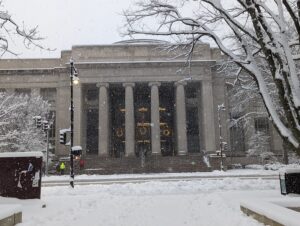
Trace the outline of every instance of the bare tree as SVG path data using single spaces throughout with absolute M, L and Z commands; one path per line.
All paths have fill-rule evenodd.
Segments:
M 293 146 L 295 151 L 300 152 L 300 85 L 297 62 L 300 58 L 299 50 L 300 42 L 300 0 L 289 0 L 237 0 L 228 2 L 219 0 L 200 0 L 196 1 L 184 0 L 144 0 L 136 3 L 134 8 L 124 12 L 127 22 L 127 35 L 134 35 L 141 34 L 179 37 L 190 46 L 188 53 L 192 54 L 195 46 L 200 40 L 210 38 L 228 58 L 240 67 L 237 72 L 245 71 L 252 76 L 258 88 L 268 112 L 283 139 Z M 156 19 L 157 24 L 149 23 L 149 19 Z M 188 6 L 190 6 L 190 12 L 185 14 Z
M 38 35 L 38 28 L 37 26 L 33 28 L 27 29 L 24 24 L 21 25 L 16 22 L 9 13 L 3 9 L 3 3 L 4 2 L 0 1 L 0 57 L 4 55 L 5 53 L 9 53 L 15 55 L 19 55 L 15 51 L 11 50 L 10 45 L 14 42 L 15 38 L 21 38 L 26 48 L 31 48 L 29 47 L 35 46 L 41 49 L 49 50 L 51 49 L 44 48 L 40 43 L 40 41 L 44 39 Z

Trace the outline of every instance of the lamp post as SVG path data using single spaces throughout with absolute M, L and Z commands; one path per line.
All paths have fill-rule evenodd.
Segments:
M 49 139 L 50 123 L 49 125 L 48 121 L 44 121 L 43 125 L 43 129 L 46 134 L 46 156 L 45 171 L 45 175 L 48 176 L 48 170 L 49 154 Z
M 73 85 L 76 84 L 74 85 L 78 84 L 79 81 L 77 75 L 77 71 L 75 67 L 74 68 L 74 63 L 72 59 L 70 61 L 70 90 L 71 94 L 70 101 L 70 185 L 73 189 L 74 187 L 74 158 L 73 151 L 72 153 L 74 143 L 73 142 L 74 124 L 74 112 L 73 93 Z
M 223 157 L 223 145 L 222 128 L 220 115 L 220 111 L 225 111 L 226 109 L 224 105 L 225 104 L 222 104 L 217 106 L 218 116 L 219 133 L 220 138 L 219 136 L 220 144 L 219 142 L 220 150 L 221 159 L 220 168 L 222 172 L 224 170 Z

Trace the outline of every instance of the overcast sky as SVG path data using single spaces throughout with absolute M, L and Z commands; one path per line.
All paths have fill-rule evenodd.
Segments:
M 53 57 L 60 57 L 60 50 L 70 49 L 72 45 L 99 44 L 108 44 L 128 38 L 121 37 L 119 33 L 120 29 L 124 23 L 124 19 L 121 14 L 123 9 L 127 9 L 134 0 L 4 0 L 3 3 L 6 10 L 8 10 L 15 20 L 20 23 L 24 22 L 27 27 L 33 27 L 38 25 L 41 36 L 46 38 L 42 44 L 47 47 L 55 49 L 57 51 L 50 52 L 37 49 L 25 50 L 19 42 L 15 42 L 14 49 L 21 53 L 20 58 Z

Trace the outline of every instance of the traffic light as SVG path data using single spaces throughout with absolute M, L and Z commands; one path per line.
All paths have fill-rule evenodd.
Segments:
M 228 151 L 228 146 L 227 142 L 222 142 L 223 148 L 224 151 Z
M 42 123 L 41 116 L 34 116 L 33 118 L 35 121 L 36 127 L 39 128 L 41 127 Z
M 66 144 L 66 141 L 67 135 L 65 131 L 60 131 L 60 144 Z
M 49 129 L 49 125 L 48 120 L 47 122 L 46 120 L 42 122 L 43 127 L 41 128 L 45 131 Z

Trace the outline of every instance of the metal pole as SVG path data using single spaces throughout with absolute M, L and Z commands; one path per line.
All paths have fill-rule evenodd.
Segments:
M 49 131 L 49 125 L 46 131 L 47 135 L 47 139 L 46 154 L 46 160 L 45 173 L 47 177 L 48 175 L 48 163 L 49 159 L 48 161 L 49 157 L 49 133 L 50 129 Z
M 219 143 L 220 149 L 221 161 L 221 165 L 220 166 L 222 172 L 223 170 L 223 150 L 222 145 L 223 147 L 222 142 L 223 142 L 222 133 L 222 127 L 220 117 L 220 111 L 222 106 L 220 105 L 218 105 L 218 118 L 219 130 L 220 138 L 219 136 L 220 141 L 220 145 Z
M 74 113 L 73 96 L 73 84 L 74 68 L 74 64 L 72 59 L 70 62 L 70 84 L 71 96 L 70 117 L 71 124 L 70 127 L 70 185 L 73 189 L 74 187 L 74 157 L 72 153 L 73 141 L 73 135 Z

